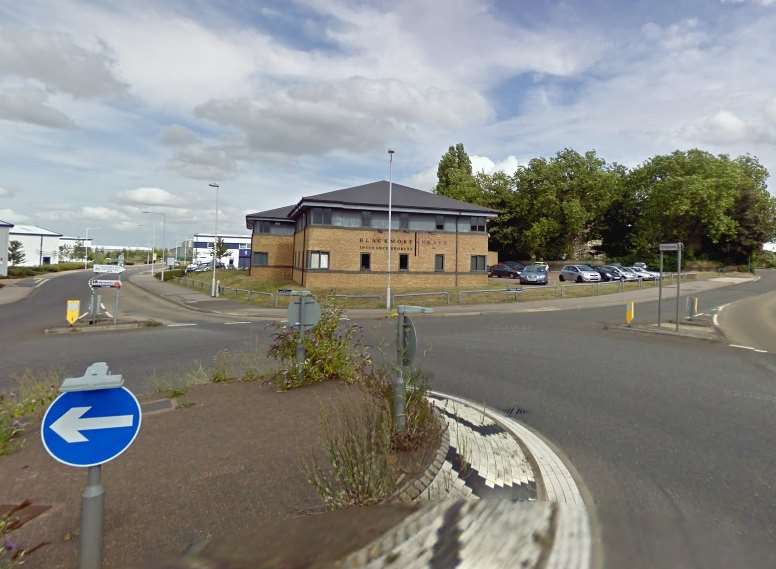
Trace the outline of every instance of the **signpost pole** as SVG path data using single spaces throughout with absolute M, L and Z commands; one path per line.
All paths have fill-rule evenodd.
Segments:
M 299 320 L 297 324 L 299 332 L 296 350 L 296 358 L 298 367 L 299 379 L 300 383 L 304 378 L 304 370 L 305 350 L 303 342 L 304 330 L 304 314 L 305 296 L 299 296 L 299 309 L 298 314 Z
M 405 398 L 405 388 L 403 375 L 403 371 L 405 355 L 405 314 L 399 306 L 397 317 L 397 373 L 394 381 L 393 398 L 393 415 L 394 431 L 398 433 L 403 433 L 406 429 Z
M 658 328 L 662 327 L 661 326 L 662 316 L 662 294 L 663 272 L 663 266 L 664 254 L 661 249 L 660 254 L 659 278 L 658 283 L 659 294 L 658 299 L 658 315 L 657 320 Z
M 87 483 L 82 495 L 80 537 L 79 569 L 100 569 L 102 564 L 103 527 L 104 497 L 105 493 L 101 481 L 101 465 L 88 467 L 87 478 Z
M 676 295 L 676 305 L 675 310 L 676 314 L 675 323 L 675 331 L 679 333 L 679 316 L 680 294 L 681 273 L 682 255 L 682 250 L 683 248 L 681 243 L 679 243 L 678 251 L 677 272 Z

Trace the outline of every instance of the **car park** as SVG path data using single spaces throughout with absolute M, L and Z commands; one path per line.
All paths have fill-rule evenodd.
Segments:
M 525 264 L 525 269 L 532 268 L 538 268 L 544 270 L 545 272 L 549 272 L 549 266 L 547 263 L 543 262 L 532 262 L 526 265 Z
M 654 272 L 638 266 L 629 267 L 629 269 L 634 272 L 638 275 L 644 280 L 655 280 L 659 279 L 659 273 Z
M 548 284 L 548 272 L 539 266 L 527 266 L 520 275 L 520 284 L 531 284 L 544 285 Z
M 507 265 L 515 269 L 515 270 L 518 274 L 522 272 L 524 270 L 525 266 L 524 264 L 517 261 L 503 261 L 501 264 Z
M 506 278 L 519 278 L 520 272 L 514 267 L 505 263 L 500 263 L 491 267 L 489 273 L 489 277 Z
M 635 272 L 619 264 L 608 265 L 618 270 L 622 277 L 621 281 L 622 280 L 627 281 L 635 281 L 642 280 L 642 277 Z
M 594 269 L 588 265 L 565 265 L 562 269 L 559 275 L 560 282 L 569 281 L 581 283 L 582 282 L 597 282 L 601 281 L 601 275 Z

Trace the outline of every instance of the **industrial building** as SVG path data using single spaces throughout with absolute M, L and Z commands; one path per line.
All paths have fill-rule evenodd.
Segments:
M 61 234 L 44 228 L 32 225 L 14 225 L 9 231 L 9 241 L 18 241 L 22 244 L 23 261 L 13 265 L 33 267 L 50 264 L 55 264 L 59 262 L 59 250 Z

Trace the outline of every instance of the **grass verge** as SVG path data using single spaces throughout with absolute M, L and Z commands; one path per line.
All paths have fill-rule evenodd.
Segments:
M 17 448 L 21 443 L 18 436 L 22 433 L 24 426 L 24 420 L 29 417 L 41 415 L 50 402 L 57 396 L 57 390 L 62 378 L 62 373 L 58 370 L 50 370 L 36 373 L 31 371 L 26 371 L 19 375 L 11 377 L 17 387 L 8 393 L 0 394 L 0 456 L 8 454 Z

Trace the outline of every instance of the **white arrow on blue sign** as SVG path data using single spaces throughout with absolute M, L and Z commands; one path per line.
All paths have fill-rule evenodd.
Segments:
M 44 447 L 54 459 L 69 466 L 82 467 L 96 466 L 113 460 L 127 449 L 134 441 L 139 431 L 142 417 L 139 403 L 133 394 L 125 387 L 118 388 L 67 392 L 62 394 L 51 404 L 43 418 L 41 429 L 41 436 Z

